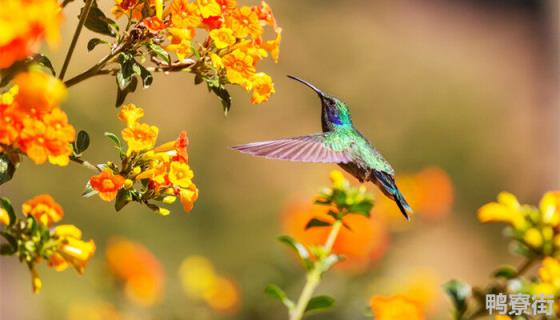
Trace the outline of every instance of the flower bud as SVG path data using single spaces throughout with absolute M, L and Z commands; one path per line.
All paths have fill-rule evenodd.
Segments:
M 134 182 L 130 179 L 126 179 L 124 183 L 124 187 L 125 189 L 129 189 L 132 188 Z
M 162 202 L 167 204 L 171 204 L 175 202 L 176 201 L 176 197 L 174 196 L 167 196 L 163 198 Z
M 531 228 L 526 231 L 526 232 L 523 238 L 525 242 L 534 248 L 539 248 L 543 243 L 543 238 L 541 233 L 535 228 Z
M 161 208 L 161 206 L 158 210 L 158 213 L 163 216 L 166 216 L 170 214 L 170 210 L 169 210 L 165 208 Z

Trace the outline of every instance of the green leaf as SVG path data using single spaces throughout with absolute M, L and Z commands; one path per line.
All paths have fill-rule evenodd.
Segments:
M 89 181 L 88 181 L 85 186 L 84 190 L 81 195 L 83 197 L 88 198 L 93 196 L 99 193 L 98 192 L 98 191 L 94 189 L 93 188 L 90 183 Z
M 278 240 L 285 244 L 290 248 L 295 251 L 300 259 L 302 259 L 304 265 L 307 270 L 311 269 L 312 265 L 312 262 L 311 262 L 309 253 L 305 246 L 294 239 L 292 237 L 284 235 L 284 236 L 279 237 Z
M 169 64 L 171 60 L 169 55 L 167 51 L 160 46 L 156 44 L 149 42 L 146 46 L 151 54 L 156 56 L 162 59 L 168 64 Z
M 209 85 L 209 90 L 212 92 L 219 98 L 223 108 L 224 114 L 226 117 L 228 113 L 231 108 L 231 105 L 232 101 L 231 96 L 227 90 L 222 86 L 217 86 Z
M 12 179 L 15 172 L 16 168 L 15 164 L 12 161 L 7 153 L 0 153 L 0 185 L 4 184 Z
M 54 77 L 56 74 L 56 73 L 52 64 L 48 57 L 42 54 L 36 54 L 32 56 L 32 61 L 48 69 Z
M 326 227 L 331 226 L 331 223 L 326 221 L 321 220 L 316 218 L 312 218 L 307 224 L 305 227 L 305 230 L 307 230 L 314 227 Z
M 134 77 L 133 77 L 128 85 L 125 89 L 121 89 L 120 86 L 117 86 L 117 94 L 115 106 L 118 108 L 119 107 L 123 104 L 128 94 L 133 93 L 137 88 L 138 80 Z M 118 83 L 118 78 L 117 81 Z
M 0 207 L 1 207 L 7 212 L 10 219 L 9 226 L 13 225 L 15 223 L 16 219 L 16 217 L 15 212 L 11 203 L 10 200 L 4 197 L 0 197 Z
M 104 135 L 110 139 L 115 145 L 116 148 L 120 150 L 122 149 L 122 145 L 120 139 L 113 133 L 109 132 L 105 132 Z
M 102 44 L 107 44 L 107 41 L 97 38 L 93 38 L 88 41 L 87 46 L 88 51 L 92 51 L 97 45 Z
M 271 297 L 280 301 L 291 311 L 294 307 L 294 303 L 287 296 L 283 290 L 279 287 L 273 284 L 269 284 L 265 289 L 265 294 L 266 294 Z
M 116 211 L 120 211 L 123 208 L 130 202 L 132 201 L 132 195 L 130 191 L 126 189 L 122 188 L 118 191 L 115 202 L 115 207 Z
M 349 209 L 348 208 L 349 213 L 359 214 L 363 215 L 367 217 L 370 217 L 370 213 L 373 208 L 373 202 L 368 200 L 364 200 L 360 202 L 352 205 L 351 205 Z
M 108 36 L 115 37 L 116 35 L 115 29 L 117 28 L 115 22 L 107 17 L 105 15 L 102 10 L 98 8 L 95 1 L 90 10 L 85 22 L 84 26 L 90 30 L 97 33 L 103 34 Z M 83 7 L 82 9 L 79 15 L 83 14 Z
M 134 59 L 131 55 L 127 53 L 121 52 L 118 56 L 118 63 L 120 64 L 120 68 L 116 75 L 118 85 L 121 90 L 125 90 L 129 85 L 133 78 L 135 71 L 136 63 Z M 138 74 L 140 73 L 138 70 Z
M 496 270 L 493 274 L 494 277 L 499 278 L 512 279 L 516 277 L 517 276 L 517 272 L 515 268 L 511 266 L 503 266 Z
M 311 298 L 306 307 L 305 312 L 323 310 L 330 308 L 334 306 L 335 302 L 334 298 L 324 295 L 320 295 L 322 296 L 318 296 Z
M 77 138 L 75 142 L 74 147 L 76 153 L 79 154 L 83 153 L 88 148 L 90 143 L 90 139 L 88 134 L 86 131 L 80 130 L 78 133 Z
M 151 73 L 142 65 L 138 63 L 135 64 L 139 70 L 139 75 L 143 81 L 143 86 L 144 88 L 148 88 L 151 84 L 153 81 L 153 77 Z
M 17 248 L 13 247 L 12 245 L 7 243 L 4 243 L 0 245 L 0 255 L 12 255 L 17 252 Z
M 453 303 L 455 308 L 458 315 L 461 316 L 466 312 L 467 308 L 467 300 L 471 295 L 471 288 L 469 285 L 457 280 L 452 280 L 443 285 L 443 286 L 447 293 L 450 297 Z

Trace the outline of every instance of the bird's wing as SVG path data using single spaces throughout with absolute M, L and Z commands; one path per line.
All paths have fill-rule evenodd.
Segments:
M 311 135 L 287 138 L 278 140 L 258 142 L 232 147 L 235 150 L 256 156 L 261 156 L 270 159 L 277 159 L 306 162 L 327 163 L 347 163 L 352 161 L 352 156 L 348 148 L 344 148 L 339 145 L 334 145 L 328 141 L 328 137 L 329 133 L 320 133 Z

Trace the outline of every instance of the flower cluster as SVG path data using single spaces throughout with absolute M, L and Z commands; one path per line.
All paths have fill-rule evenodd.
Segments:
M 546 192 L 541 199 L 538 207 L 520 203 L 513 194 L 505 192 L 498 194 L 497 201 L 483 205 L 478 211 L 478 220 L 484 223 L 491 222 L 506 223 L 505 234 L 513 243 L 512 249 L 515 253 L 524 257 L 525 261 L 517 268 L 510 266 L 502 266 L 493 273 L 493 282 L 482 288 L 471 288 L 469 285 L 456 280 L 451 281 L 445 286 L 455 305 L 455 312 L 458 316 L 462 316 L 488 313 L 484 309 L 484 296 L 488 294 L 511 294 L 544 295 L 553 297 L 556 302 L 560 295 L 560 191 Z M 540 265 L 536 276 L 529 274 L 535 264 Z M 554 311 L 557 317 L 560 312 L 557 307 Z M 501 319 L 512 319 L 506 316 L 501 316 Z
M 106 253 L 106 261 L 110 271 L 118 281 L 124 284 L 124 291 L 127 297 L 132 301 L 143 306 L 149 306 L 153 305 L 161 300 L 163 294 L 164 278 L 164 274 L 162 266 L 153 254 L 146 248 L 142 245 L 122 238 L 114 238 L 109 241 Z
M 149 47 L 153 62 L 164 70 L 181 68 L 196 74 L 196 84 L 205 81 L 210 89 L 220 97 L 225 104 L 229 103 L 229 95 L 223 87 L 227 84 L 239 85 L 248 91 L 252 91 L 251 103 L 258 104 L 264 102 L 275 92 L 271 77 L 265 73 L 256 71 L 257 63 L 270 55 L 274 61 L 278 60 L 282 29 L 278 27 L 270 6 L 264 2 L 257 6 L 237 6 L 236 0 L 185 0 L 155 1 L 117 0 L 113 12 L 117 19 L 126 15 L 133 25 L 141 26 L 148 29 L 146 37 L 151 39 Z M 267 26 L 272 28 L 276 35 L 273 39 L 265 40 L 264 35 Z M 196 39 L 202 31 L 206 40 L 199 44 Z M 177 61 L 171 61 L 168 52 L 174 53 Z
M 478 217 L 481 222 L 500 222 L 509 224 L 508 233 L 509 237 L 515 241 L 517 252 L 529 257 L 538 256 L 552 256 L 560 259 L 560 192 L 548 192 L 542 198 L 538 207 L 527 205 L 521 205 L 515 196 L 507 192 L 503 192 L 498 195 L 498 201 L 489 203 L 481 207 L 478 212 Z
M 239 305 L 240 295 L 239 290 L 232 280 L 217 273 L 212 263 L 207 258 L 200 256 L 191 256 L 184 259 L 180 266 L 179 275 L 183 288 L 188 297 L 194 299 L 203 301 L 213 309 L 220 312 L 229 313 L 236 311 Z
M 177 139 L 155 147 L 159 128 L 138 121 L 144 114 L 144 110 L 131 104 L 122 107 L 117 117 L 127 125 L 120 134 L 127 144 L 126 151 L 122 146 L 119 138 L 110 132 L 106 134 L 115 144 L 120 153 L 121 161 L 120 167 L 111 162 L 98 166 L 102 173 L 90 178 L 84 194 L 88 196 L 99 194 L 100 198 L 106 201 L 114 201 L 117 212 L 130 202 L 135 201 L 143 204 L 162 215 L 168 215 L 170 211 L 151 202 L 158 201 L 167 204 L 174 203 L 178 197 L 185 212 L 191 211 L 198 196 L 198 189 L 192 181 L 194 174 L 189 165 L 187 150 L 188 140 L 186 132 L 181 132 Z
M 61 100 L 66 96 L 66 88 L 61 81 L 45 73 L 37 71 L 32 71 L 17 74 L 13 80 L 13 86 L 0 97 L 0 152 L 13 155 L 22 152 L 38 165 L 48 161 L 53 164 L 64 166 L 69 163 L 69 158 L 72 153 L 71 143 L 75 137 L 75 128 L 68 123 L 67 115 L 59 107 Z
M 64 214 L 60 205 L 49 195 L 39 195 L 25 202 L 21 207 L 25 218 L 16 217 L 14 210 L 9 201 L 4 198 L 0 198 L 0 221 L 4 227 L 0 234 L 8 241 L 0 246 L 0 250 L 3 255 L 17 255 L 21 261 L 27 264 L 32 276 L 33 291 L 37 292 L 41 289 L 42 283 L 37 271 L 36 266 L 44 260 L 48 261 L 48 266 L 58 271 L 64 270 L 69 266 L 74 267 L 80 274 L 84 272 L 85 266 L 95 252 L 95 244 L 92 240 L 86 241 L 82 240 L 82 231 L 73 225 L 53 225 L 61 220 Z
M 25 58 L 36 50 L 36 46 L 44 37 L 51 44 L 57 44 L 59 36 L 59 29 L 62 17 L 60 6 L 56 0 L 3 0 L 0 15 L 0 69 L 10 67 L 14 62 Z

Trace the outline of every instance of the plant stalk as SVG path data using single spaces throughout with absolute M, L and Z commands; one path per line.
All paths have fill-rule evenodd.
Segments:
M 293 312 L 290 313 L 290 320 L 300 320 L 302 319 L 308 304 L 312 297 L 315 290 L 320 282 L 323 270 L 325 257 L 330 255 L 334 244 L 342 226 L 342 220 L 338 220 L 333 223 L 332 228 L 323 247 L 325 252 L 324 256 L 322 257 L 314 263 L 313 268 L 307 275 L 306 283 L 301 293 Z
M 63 80 L 69 65 L 72 56 L 82 29 L 89 14 L 91 8 L 95 0 L 86 0 L 85 4 L 82 11 L 78 24 L 72 38 L 71 43 L 62 66 L 61 70 L 59 74 L 59 80 Z

